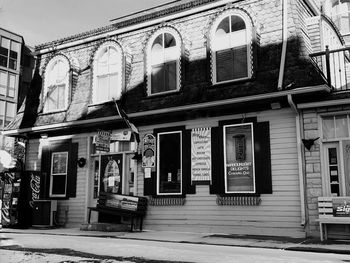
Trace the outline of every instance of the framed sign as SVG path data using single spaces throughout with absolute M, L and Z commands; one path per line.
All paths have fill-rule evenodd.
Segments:
M 350 217 L 350 202 L 349 198 L 335 198 L 337 199 L 333 199 L 333 212 L 334 216 L 339 217 Z
M 197 129 L 192 129 L 191 134 L 191 176 L 192 182 L 205 181 L 211 181 L 211 128 L 201 128 Z
M 93 139 L 93 143 L 95 144 L 96 150 L 97 151 L 102 151 L 109 152 L 110 150 L 110 143 L 111 133 L 107 131 L 98 131 L 97 135 L 95 135 Z
M 155 167 L 155 153 L 156 141 L 155 136 L 154 136 L 151 134 L 146 134 L 143 139 L 142 144 L 142 167 Z
M 253 123 L 243 123 L 245 124 L 224 125 L 224 153 L 225 189 L 226 193 L 255 193 L 255 179 L 254 156 L 254 146 Z

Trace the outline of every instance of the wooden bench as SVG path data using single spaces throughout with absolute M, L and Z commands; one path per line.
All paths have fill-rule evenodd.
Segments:
M 131 219 L 131 225 L 130 229 L 131 233 L 134 229 L 135 225 L 134 219 L 140 219 L 140 231 L 142 231 L 143 219 L 146 213 L 147 203 L 147 198 L 143 197 L 130 196 L 113 194 L 105 193 L 101 193 L 98 199 L 98 203 L 97 203 L 96 207 L 88 207 L 88 223 L 90 223 L 91 215 L 91 211 L 95 211 L 99 213 L 109 214 L 118 216 L 127 217 Z
M 334 208 L 334 202 L 336 201 L 346 200 L 347 198 L 347 203 L 350 204 L 350 198 L 342 197 L 319 197 L 318 199 L 318 203 L 319 219 L 315 220 L 319 222 L 320 231 L 320 235 L 321 241 L 326 240 L 327 240 L 327 225 L 330 224 L 346 224 L 344 225 L 350 224 L 350 217 L 348 216 L 335 216 Z

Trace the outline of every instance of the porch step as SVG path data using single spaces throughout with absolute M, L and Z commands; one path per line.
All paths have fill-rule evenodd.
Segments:
M 80 230 L 87 231 L 93 231 L 112 232 L 125 232 L 130 230 L 130 228 L 128 225 L 120 224 L 103 223 L 99 223 L 95 222 L 93 223 L 86 223 L 82 225 L 81 224 Z

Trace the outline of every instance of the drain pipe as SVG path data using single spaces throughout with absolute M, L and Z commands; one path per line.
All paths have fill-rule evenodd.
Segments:
M 283 81 L 285 64 L 286 56 L 287 45 L 288 33 L 288 23 L 287 25 L 288 17 L 287 18 L 288 14 L 287 4 L 288 0 L 281 0 L 282 4 L 282 17 L 283 15 L 282 22 L 282 49 L 280 67 L 279 71 L 278 86 L 278 90 L 282 90 Z
M 291 93 L 287 95 L 288 102 L 289 104 L 296 116 L 296 128 L 297 150 L 298 159 L 299 187 L 300 194 L 301 216 L 301 224 L 304 228 L 306 225 L 305 194 L 305 185 L 304 174 L 305 168 L 304 163 L 305 157 L 304 159 L 304 154 L 301 147 L 301 130 L 303 126 L 300 112 L 294 102 Z

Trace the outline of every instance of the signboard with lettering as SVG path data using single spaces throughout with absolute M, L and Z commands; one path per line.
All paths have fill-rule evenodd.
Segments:
M 333 199 L 333 211 L 334 216 L 339 217 L 350 217 L 350 199 L 348 198 L 335 198 L 337 199 Z
M 95 144 L 96 150 L 97 151 L 102 151 L 109 152 L 110 150 L 110 143 L 111 133 L 107 131 L 98 131 L 97 135 L 95 135 L 93 139 L 93 143 Z
M 211 127 L 205 128 L 192 129 L 191 134 L 191 166 L 192 182 L 201 181 L 211 181 Z
M 124 132 L 115 133 L 111 134 L 111 136 L 110 140 L 113 141 L 130 141 L 131 137 L 131 131 L 122 131 Z
M 142 148 L 143 146 L 142 155 L 142 167 L 150 168 L 151 167 L 155 167 L 155 154 L 156 150 L 155 149 L 156 145 L 156 141 L 155 136 L 154 136 L 151 134 L 146 134 L 143 139 L 142 142 Z

